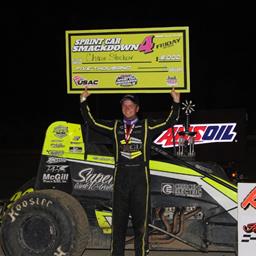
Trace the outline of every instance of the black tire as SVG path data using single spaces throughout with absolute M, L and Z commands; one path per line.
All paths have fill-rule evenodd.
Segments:
M 72 196 L 62 191 L 49 189 L 51 190 L 41 190 L 27 194 L 15 202 L 7 212 L 3 219 L 1 230 L 1 244 L 6 256 L 65 256 L 81 256 L 86 247 L 89 237 L 89 226 L 86 214 L 80 203 Z

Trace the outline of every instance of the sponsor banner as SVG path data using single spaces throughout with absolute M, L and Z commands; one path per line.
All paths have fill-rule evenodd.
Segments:
M 247 256 L 251 256 L 255 255 L 256 247 L 256 183 L 238 183 L 238 255 L 241 256 L 245 255 Z
M 66 45 L 67 91 L 70 94 L 81 93 L 84 87 L 88 86 L 90 93 L 127 93 L 128 91 L 134 93 L 169 93 L 171 88 L 175 87 L 177 91 L 184 92 L 190 92 L 189 53 L 189 36 L 188 27 L 167 27 L 165 28 L 146 28 L 98 30 L 66 31 Z
M 189 132 L 196 132 L 196 135 L 194 137 L 194 143 L 197 144 L 219 143 L 224 142 L 233 142 L 237 134 L 234 130 L 237 124 L 235 123 L 210 123 L 206 124 L 191 124 L 189 128 Z M 178 145 L 180 136 L 179 133 L 185 130 L 184 125 L 174 125 L 174 138 L 172 128 L 170 128 L 161 133 L 154 141 L 154 143 L 160 145 L 165 148 L 173 147 L 174 141 L 176 146 Z M 188 136 L 186 134 L 185 139 L 188 139 Z

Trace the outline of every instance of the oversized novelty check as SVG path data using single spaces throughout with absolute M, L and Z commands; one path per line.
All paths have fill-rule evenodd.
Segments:
M 169 93 L 172 87 L 181 92 L 190 92 L 189 55 L 189 34 L 188 27 L 167 27 L 165 28 L 150 28 L 128 29 L 94 30 L 72 31 L 66 31 L 66 60 L 67 82 L 67 92 L 71 94 L 81 93 L 86 85 L 91 93 Z

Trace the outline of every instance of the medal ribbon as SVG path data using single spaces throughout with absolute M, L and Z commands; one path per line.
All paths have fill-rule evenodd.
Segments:
M 125 138 L 126 144 L 128 144 L 131 134 L 135 126 L 135 124 L 131 125 L 127 125 L 126 123 L 124 124 L 125 130 L 124 128 L 125 132 Z
M 133 120 L 128 122 L 127 120 L 124 120 L 124 124 L 125 138 L 126 143 L 127 145 L 131 136 L 131 134 L 135 126 L 135 122 L 136 123 L 138 119 L 137 118 Z

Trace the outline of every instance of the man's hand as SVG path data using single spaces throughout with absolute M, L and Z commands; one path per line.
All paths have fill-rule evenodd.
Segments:
M 175 89 L 173 86 L 171 93 L 170 93 L 172 97 L 174 102 L 176 103 L 180 103 L 180 93 L 175 91 Z
M 87 98 L 88 96 L 89 98 L 90 94 L 87 89 L 87 86 L 85 86 L 84 90 L 80 95 L 80 101 L 82 102 L 86 100 Z

